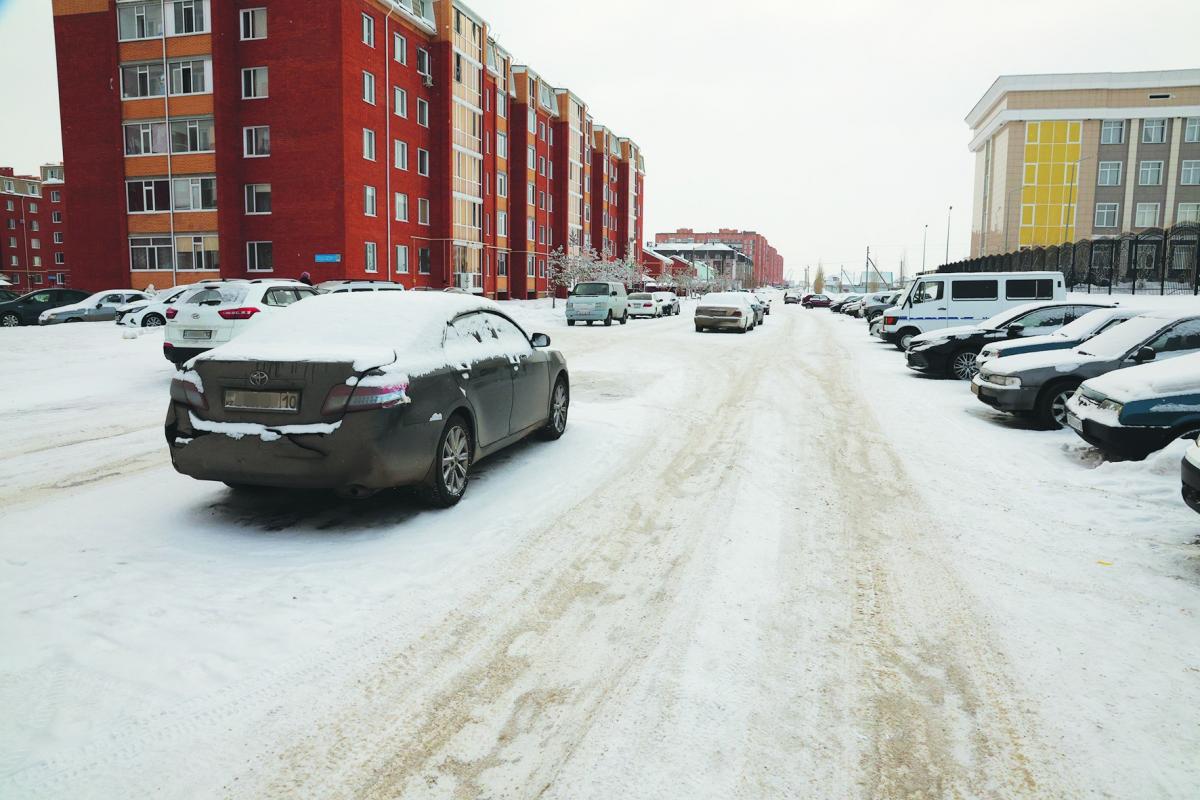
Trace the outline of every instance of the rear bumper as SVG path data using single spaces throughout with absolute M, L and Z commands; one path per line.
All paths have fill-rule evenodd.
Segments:
M 1182 496 L 1188 506 L 1200 514 L 1200 468 L 1190 458 L 1186 457 L 1182 460 L 1181 470 Z
M 282 488 L 325 489 L 359 486 L 376 489 L 419 484 L 428 479 L 441 426 L 433 423 L 407 425 L 403 423 L 404 408 L 347 414 L 339 428 L 328 434 L 291 434 L 268 441 L 257 435 L 234 436 L 193 430 L 186 408 L 172 403 L 167 416 L 165 431 L 173 467 L 180 473 L 202 480 Z
M 633 317 L 650 316 L 656 316 L 659 312 L 659 310 L 655 308 L 630 308 L 628 314 Z
M 746 327 L 745 317 L 718 317 L 695 315 L 695 325 L 708 328 L 716 328 L 739 329 Z

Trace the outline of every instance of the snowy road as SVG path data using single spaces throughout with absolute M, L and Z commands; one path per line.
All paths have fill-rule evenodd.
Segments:
M 0 355 L 0 404 L 0 545 L 0 797 L 640 798 L 1187 797 L 1200 793 L 1200 585 L 1195 516 L 1177 500 L 1177 449 L 1145 465 L 1099 465 L 1071 432 L 1032 432 L 981 407 L 962 386 L 908 375 L 897 353 L 869 339 L 859 321 L 779 305 L 764 327 L 746 335 L 695 334 L 688 317 L 570 330 L 546 308 L 522 307 L 514 313 L 551 335 L 573 368 L 574 396 L 569 434 L 557 443 L 528 442 L 484 464 L 461 506 L 437 513 L 395 495 L 356 503 L 282 493 L 248 500 L 172 472 L 159 432 L 170 371 L 154 335 L 123 342 L 108 325 L 2 332 L 18 344 Z M 45 348 L 62 348 L 63 371 L 48 369 Z

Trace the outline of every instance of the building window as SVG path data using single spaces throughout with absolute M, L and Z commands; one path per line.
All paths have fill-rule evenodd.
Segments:
M 429 151 L 424 149 L 418 148 L 417 153 L 418 162 L 417 167 L 418 174 L 426 177 L 430 175 Z
M 62 199 L 60 191 L 56 190 L 51 192 L 51 203 L 59 203 Z
M 205 93 L 208 91 L 208 81 L 207 72 L 210 62 L 200 59 L 174 62 L 170 63 L 170 83 L 169 90 L 171 95 L 181 95 Z
M 207 4 L 206 0 L 173 0 L 173 11 L 172 20 L 174 24 L 171 33 L 175 35 L 185 35 L 208 32 L 205 12 Z
M 1181 170 L 1181 184 L 1191 186 L 1200 185 L 1200 160 L 1183 160 Z
M 497 229 L 496 231 L 498 236 L 507 236 L 507 213 L 504 211 L 497 211 Z
M 1117 225 L 1118 207 L 1118 203 L 1097 203 L 1095 207 L 1095 216 L 1094 227 L 1099 228 L 1115 228 Z
M 416 52 L 417 57 L 416 62 L 416 66 L 418 74 L 424 76 L 431 76 L 431 65 L 428 51 L 423 48 L 418 48 Z
M 419 125 L 426 127 L 429 127 L 429 107 L 428 102 L 422 99 L 418 98 L 417 103 L 417 114 L 416 118 Z
M 536 113 L 533 108 L 529 108 L 527 115 L 527 129 L 530 134 L 536 134 L 537 128 L 537 118 Z
M 248 272 L 268 272 L 273 271 L 273 246 L 271 241 L 249 241 L 247 245 L 247 258 L 246 267 Z
M 268 126 L 256 126 L 244 128 L 244 157 L 265 157 L 270 155 L 270 130 Z
M 215 127 L 213 118 L 203 119 L 179 120 L 170 122 L 170 144 L 172 153 L 185 153 L 214 152 Z
M 56 252 L 54 255 L 54 263 L 57 265 L 61 265 L 65 264 L 65 254 L 61 252 Z
M 63 219 L 62 212 L 60 211 L 53 211 L 52 214 L 52 223 L 61 223 Z
M 1143 121 L 1142 139 L 1142 143 L 1149 144 L 1157 144 L 1166 142 L 1166 119 L 1147 119 Z
M 1159 220 L 1159 203 L 1150 203 L 1138 203 L 1136 207 L 1135 222 L 1135 227 L 1145 228 L 1150 227 L 1157 227 Z
M 153 2 L 118 5 L 117 11 L 118 21 L 118 33 L 120 41 L 127 41 L 162 37 L 163 31 L 162 4 L 157 2 Z
M 1162 184 L 1163 161 L 1142 161 L 1140 165 L 1139 174 L 1139 185 L 1144 186 L 1156 186 Z
M 393 59 L 403 65 L 407 65 L 407 39 L 397 32 L 394 36 L 394 42 L 393 46 L 394 54 Z
M 502 252 L 497 254 L 496 260 L 497 266 L 497 276 L 507 276 L 508 272 L 508 254 Z
M 30 249 L 41 249 L 41 243 L 40 238 L 34 238 L 30 239 Z
M 418 224 L 427 226 L 430 225 L 430 204 L 428 198 L 418 198 Z
M 543 210 L 546 208 L 545 199 L 545 193 L 538 191 L 538 207 Z
M 502 90 L 497 90 L 496 95 L 496 114 L 501 119 L 506 118 L 506 96 Z
M 362 99 L 366 102 L 373 105 L 376 103 L 375 80 L 375 76 L 371 73 L 367 71 L 363 71 L 362 76 Z
M 267 8 L 253 8 L 241 10 L 241 40 L 257 40 L 267 38 Z
M 156 179 L 152 180 L 135 180 L 127 182 L 127 195 L 128 213 L 134 213 L 166 212 L 170 210 L 170 185 L 167 179 Z
M 153 97 L 162 97 L 166 91 L 165 71 L 162 63 L 151 64 L 125 65 L 121 67 L 122 97 L 126 99 Z
M 376 141 L 375 132 L 370 129 L 363 129 L 363 157 L 365 160 L 376 161 Z
M 409 154 L 407 141 L 395 140 L 394 145 L 394 160 L 395 168 L 405 170 L 409 168 Z
M 368 273 L 376 273 L 378 270 L 377 257 L 377 246 L 375 242 L 368 241 L 364 243 L 364 270 Z
M 408 274 L 410 269 L 409 264 L 409 250 L 407 245 L 396 245 L 396 272 L 400 274 Z
M 32 262 L 31 266 L 36 268 L 42 266 L 42 257 L 39 255 L 33 255 L 32 258 Z
M 1102 122 L 1100 144 L 1123 144 L 1125 124 L 1124 120 L 1106 120 Z
M 372 186 L 364 186 L 364 215 L 374 217 L 377 215 L 376 202 L 376 189 Z
M 1200 203 L 1180 203 L 1178 209 L 1177 222 L 1182 223 L 1186 222 L 1195 223 L 1200 223 Z
M 536 185 L 532 182 L 527 182 L 527 204 L 531 206 L 536 205 Z
M 394 87 L 394 113 L 403 118 L 408 118 L 407 90 L 399 87 Z
M 241 71 L 242 79 L 242 99 L 260 99 L 268 97 L 268 67 L 245 68 Z
M 408 195 L 403 193 L 395 193 L 395 218 L 397 221 L 408 222 L 409 218 Z
M 173 252 L 170 237 L 137 237 L 129 239 L 130 247 L 130 270 L 169 270 L 173 268 Z
M 1195 143 L 1200 142 L 1200 117 L 1195 117 L 1186 119 L 1184 141 L 1188 143 Z
M 362 42 L 370 47 L 374 47 L 375 43 L 375 28 L 374 19 L 368 14 L 363 13 L 362 16 Z
M 507 150 L 507 137 L 505 133 L 497 132 L 496 137 L 496 153 L 498 157 L 507 159 L 508 155 Z
M 531 217 L 527 219 L 527 224 L 526 237 L 528 241 L 533 242 L 535 239 L 535 220 Z
M 218 239 L 217 235 L 190 235 L 177 237 L 175 251 L 177 267 L 180 270 L 196 270 L 215 271 L 219 270 L 219 256 Z
M 498 197 L 504 198 L 508 197 L 507 176 L 504 172 L 498 172 L 496 178 L 496 192 Z
M 138 155 L 161 154 L 166 152 L 168 144 L 167 127 L 166 123 L 133 123 L 124 125 L 125 155 Z
M 187 177 L 173 180 L 173 193 L 174 210 L 179 211 L 210 211 L 217 209 L 216 186 L 216 177 Z
M 64 235 L 62 231 L 58 231 L 53 233 L 53 243 L 62 245 L 64 241 Z
M 31 221 L 30 226 L 31 224 L 31 231 L 36 232 L 40 230 L 40 226 L 39 221 L 35 219 Z
M 271 184 L 246 184 L 245 189 L 245 213 L 249 215 L 263 215 L 271 213 Z
M 529 254 L 526 256 L 527 272 L 527 277 L 535 277 L 535 260 L 533 254 Z
M 533 145 L 529 145 L 527 148 L 527 167 L 530 169 L 536 169 L 536 152 Z

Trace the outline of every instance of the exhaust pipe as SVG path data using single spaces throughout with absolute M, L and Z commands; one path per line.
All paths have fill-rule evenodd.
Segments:
M 342 487 L 336 490 L 336 494 L 340 499 L 361 500 L 369 498 L 377 494 L 379 490 L 355 484 Z

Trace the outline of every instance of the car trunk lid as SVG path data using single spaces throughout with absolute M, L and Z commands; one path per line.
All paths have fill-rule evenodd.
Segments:
M 326 400 L 335 387 L 358 382 L 349 380 L 362 375 L 351 361 L 324 362 L 302 361 L 266 361 L 198 359 L 192 367 L 201 380 L 207 408 L 194 413 L 210 421 L 256 423 L 270 427 L 332 422 L 341 418 L 345 411 L 340 408 L 332 413 L 325 413 Z

